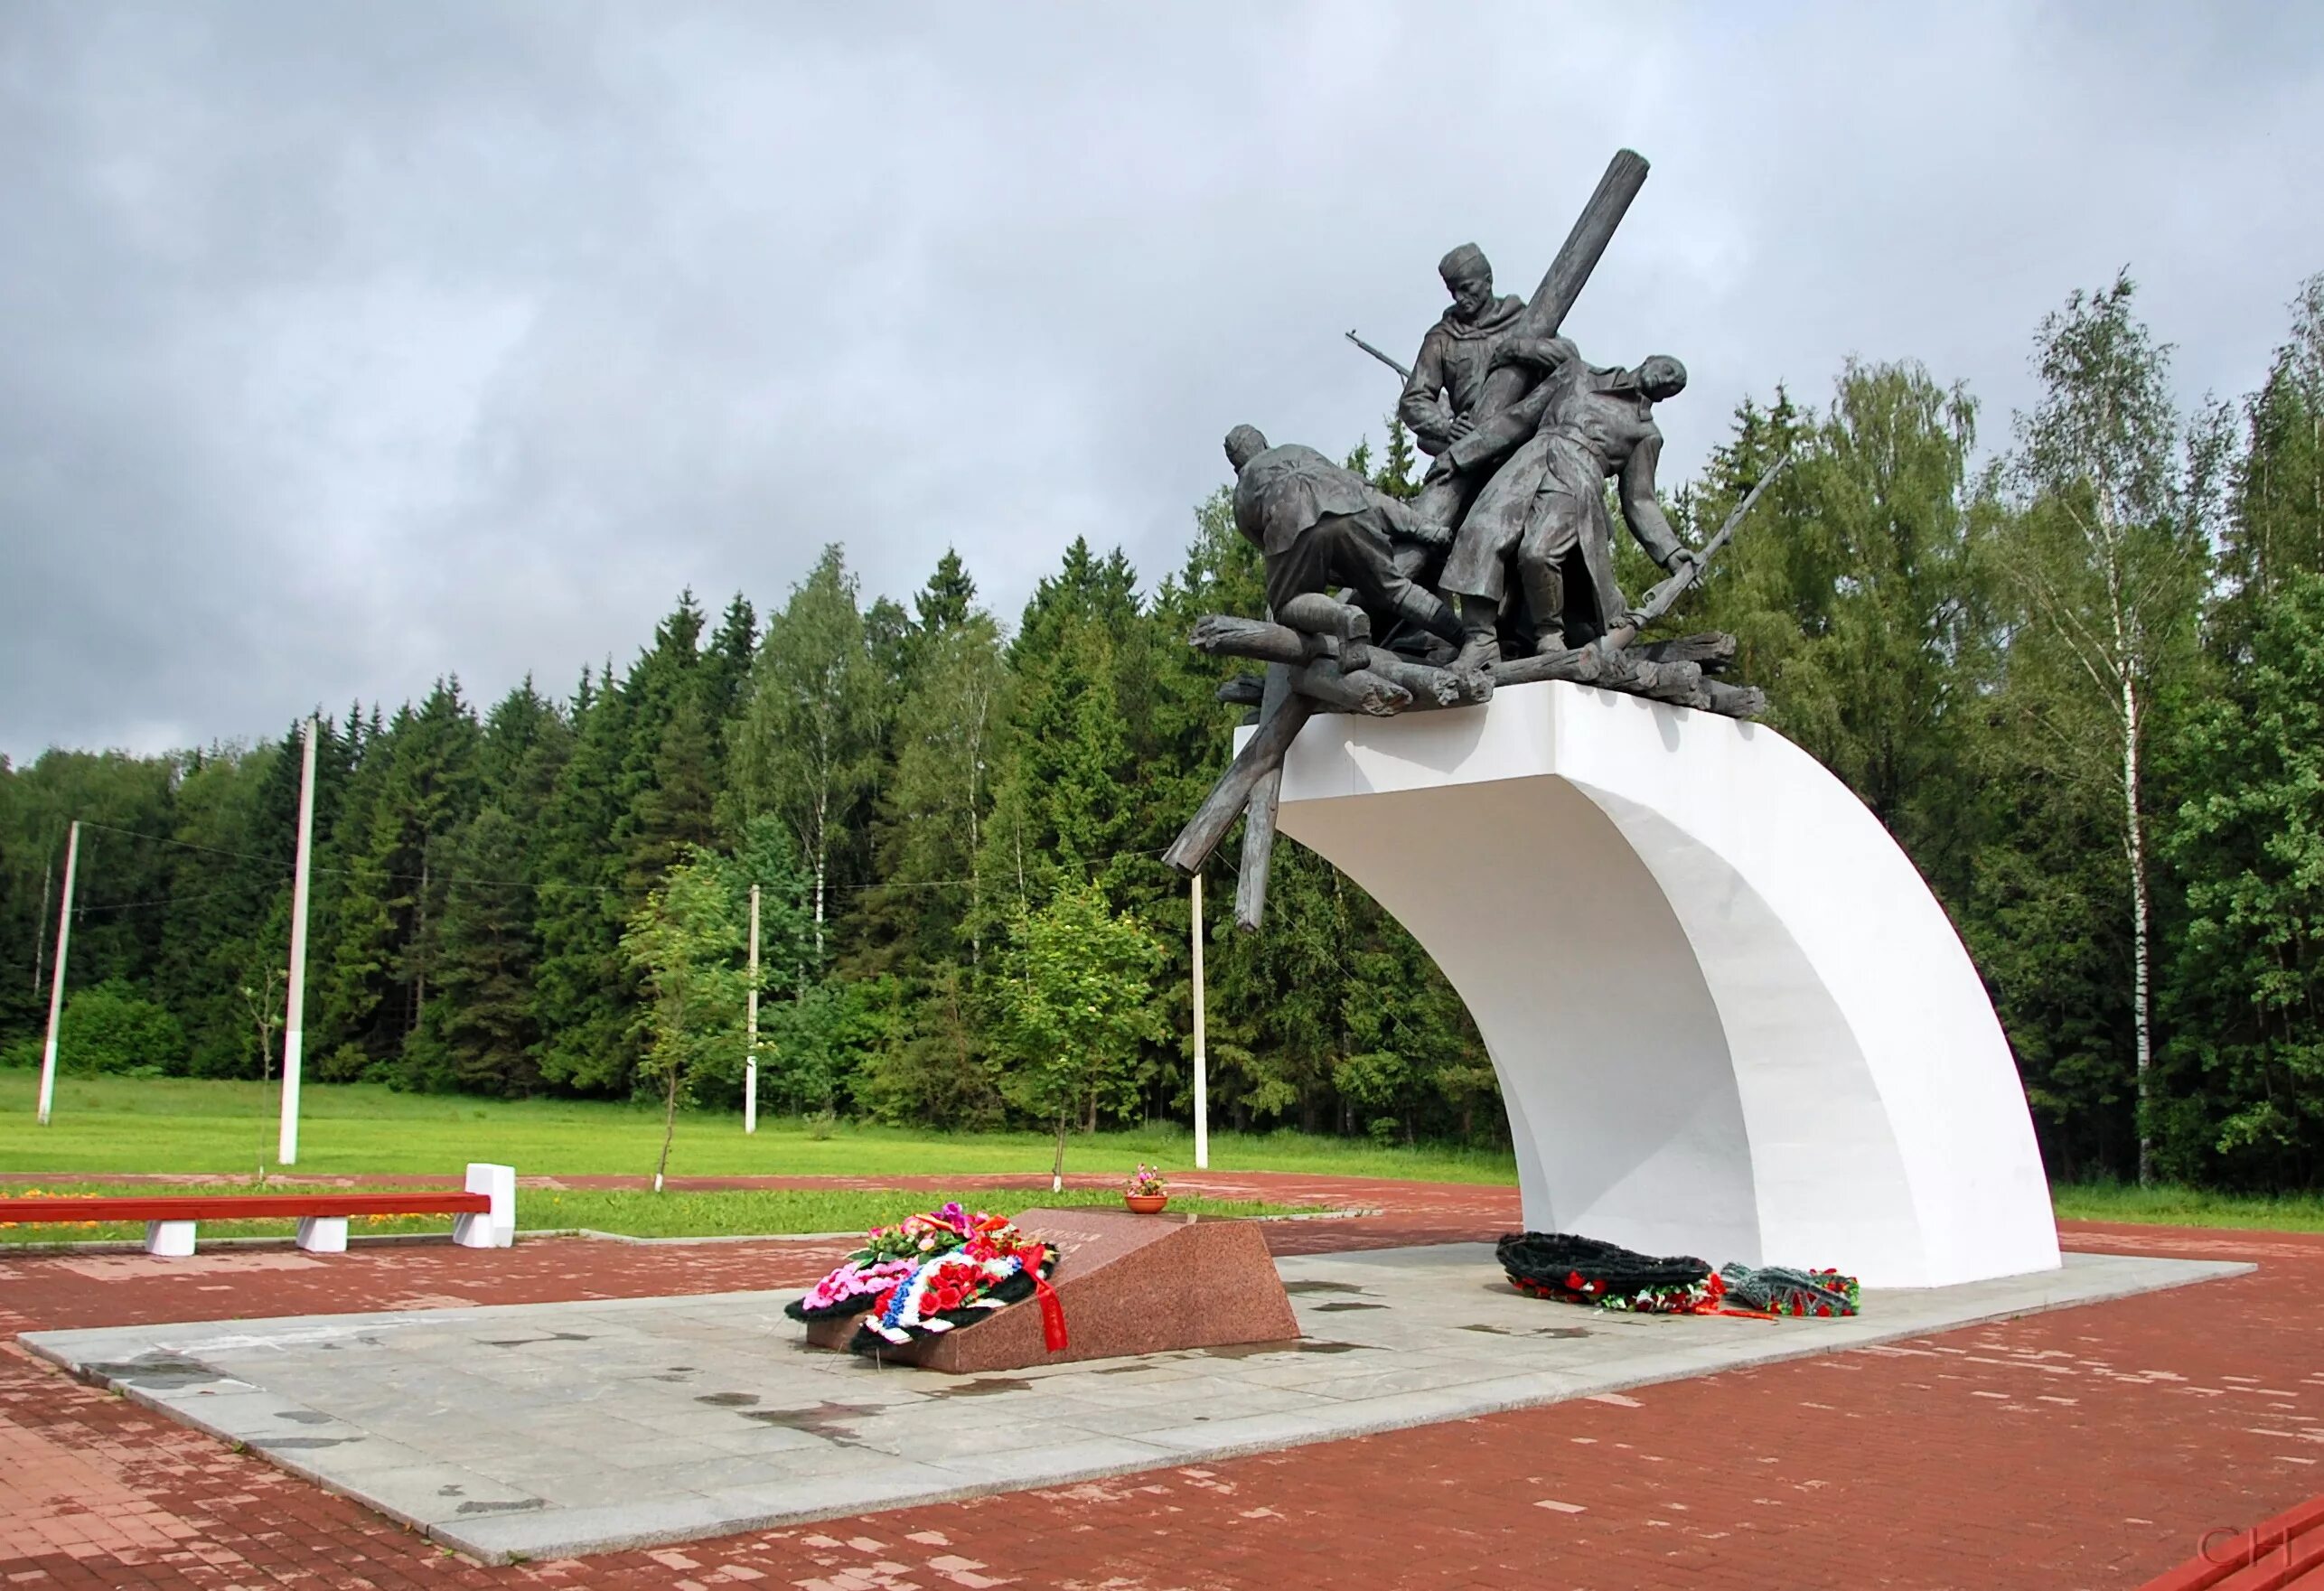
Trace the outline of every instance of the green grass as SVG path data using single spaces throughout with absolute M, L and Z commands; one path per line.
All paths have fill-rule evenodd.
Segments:
M 2324 1231 L 2324 1196 L 2314 1194 L 2265 1195 L 2213 1192 L 2172 1185 L 2141 1188 L 2132 1184 L 2095 1183 L 2054 1185 L 2053 1199 L 2058 1218 L 2114 1222 L 2298 1231 Z
M 660 1148 L 661 1118 L 651 1107 L 594 1101 L 506 1101 L 399 1094 L 377 1085 L 309 1085 L 303 1094 L 300 1175 L 420 1174 L 453 1181 L 472 1159 L 511 1164 L 525 1175 L 651 1175 Z M 50 1174 L 224 1174 L 246 1176 L 273 1161 L 278 1092 L 262 1084 L 182 1079 L 61 1078 L 51 1126 L 34 1125 L 35 1073 L 0 1069 L 0 1172 Z M 979 1176 L 1047 1173 L 1053 1141 L 1039 1133 L 946 1133 L 842 1123 L 820 1138 L 796 1119 L 763 1114 L 760 1133 L 745 1138 L 736 1113 L 689 1112 L 681 1115 L 670 1170 L 672 1175 L 793 1175 Z M 1281 1130 L 1266 1135 L 1214 1133 L 1211 1167 L 1503 1184 L 1516 1181 L 1510 1152 L 1434 1145 L 1405 1148 Z M 2060 1218 L 2214 1227 L 2324 1231 L 2324 1197 L 2252 1195 L 2082 1183 L 2053 1189 Z M 1124 1175 L 1139 1160 L 1180 1172 L 1193 1165 L 1192 1136 L 1182 1127 L 1159 1127 L 1070 1137 L 1067 1173 Z M 731 1225 L 706 1205 L 686 1230 L 697 1233 L 854 1229 L 908 1212 L 908 1208 L 825 1221 L 773 1203 L 763 1211 L 736 1203 Z M 525 1222 L 660 1235 L 665 1229 L 624 1225 L 626 1204 L 609 1203 L 601 1216 L 535 1219 L 546 1199 L 623 1201 L 639 1195 L 573 1193 L 520 1198 Z M 660 1209 L 672 1212 L 675 1199 L 721 1199 L 734 1195 L 670 1194 Z M 750 1197 L 817 1199 L 824 1194 L 782 1193 Z M 906 1206 L 923 1207 L 927 1195 L 903 1194 Z
M 651 1175 L 661 1147 L 661 1117 L 651 1107 L 595 1101 L 492 1101 L 460 1097 L 399 1094 L 377 1085 L 309 1085 L 303 1090 L 298 1173 L 355 1175 L 415 1173 L 454 1177 L 470 1160 L 510 1164 L 524 1175 Z M 0 1172 L 250 1175 L 275 1156 L 278 1090 L 256 1083 L 179 1079 L 60 1078 L 50 1126 L 34 1125 L 36 1073 L 0 1069 Z M 1041 1133 L 950 1133 L 841 1123 L 820 1138 L 796 1119 L 763 1113 L 757 1135 L 743 1136 L 738 1112 L 682 1114 L 670 1168 L 670 1175 L 834 1175 L 866 1176 L 1047 1174 L 1054 1141 Z M 1213 1133 L 1210 1167 L 1509 1184 L 1516 1180 L 1510 1151 L 1427 1145 L 1408 1148 L 1286 1131 L 1261 1135 Z M 1191 1132 L 1177 1126 L 1071 1137 L 1066 1172 L 1125 1176 L 1140 1160 L 1175 1172 L 1193 1166 Z
M 1119 1206 L 1119 1195 L 1105 1189 L 1068 1189 L 1059 1196 L 1037 1190 L 979 1191 L 966 1185 L 953 1192 L 764 1190 L 653 1193 L 649 1191 L 520 1191 L 518 1211 L 520 1231 L 584 1229 L 641 1237 L 740 1236 L 868 1231 L 959 1197 L 964 1204 L 1011 1215 L 1035 1206 Z M 143 1239 L 144 1224 L 136 1222 L 0 1224 L 0 1243 L 33 1244 Z M 1173 1195 L 1172 1211 L 1205 1215 L 1246 1216 L 1281 1214 L 1315 1207 Z M 441 1233 L 449 1230 L 449 1217 L 399 1216 L 351 1220 L 350 1234 Z M 290 1236 L 295 1224 L 288 1220 L 203 1221 L 201 1238 Z M 120 1186 L 59 1180 L 36 1184 L 42 1194 L 122 1193 Z M 200 1189 L 202 1193 L 248 1197 L 264 1191 L 245 1184 Z M 14 1186 L 5 1191 L 20 1196 L 27 1190 Z

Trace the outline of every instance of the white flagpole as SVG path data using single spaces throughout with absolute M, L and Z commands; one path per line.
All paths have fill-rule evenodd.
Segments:
M 1204 952 L 1204 929 L 1201 899 L 1201 875 L 1199 870 L 1190 876 L 1194 1058 L 1194 1109 L 1195 1156 L 1196 1169 L 1207 1169 L 1208 1161 L 1207 1093 Z
M 37 1124 L 46 1126 L 51 1118 L 58 1057 L 60 1026 L 65 984 L 70 926 L 74 899 L 80 820 L 72 820 L 69 833 L 68 854 L 53 964 L 49 1014 L 37 1101 Z
M 750 887 L 750 916 L 748 947 L 747 1027 L 744 1114 L 745 1134 L 755 1135 L 757 1113 L 757 1076 L 758 993 L 760 958 L 760 885 L 754 883 Z
M 305 725 L 302 783 L 299 809 L 286 991 L 280 1123 L 277 1162 L 286 1166 L 296 1164 L 303 1040 L 303 1028 L 311 856 L 316 760 L 317 722 L 312 716 Z

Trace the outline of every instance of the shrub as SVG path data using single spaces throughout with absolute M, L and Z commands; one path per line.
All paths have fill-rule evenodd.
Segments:
M 66 1004 L 59 1031 L 59 1068 L 70 1073 L 138 1073 L 155 1075 L 183 1069 L 189 1055 L 188 1039 L 177 1019 L 166 1008 L 136 994 L 126 980 L 110 979 L 73 994 Z

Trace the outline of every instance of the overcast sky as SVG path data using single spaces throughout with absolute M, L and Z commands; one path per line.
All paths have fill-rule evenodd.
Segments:
M 1915 357 L 1982 398 L 1984 441 L 2004 444 L 2041 314 L 2128 264 L 2188 398 L 2256 385 L 2300 278 L 2324 267 L 2324 5 L 2292 5 L 1518 6 L 1360 4 L 896 7 L 821 4 L 10 4 L 0 5 L 0 751 L 23 761 L 51 743 L 147 750 L 276 733 L 310 705 L 407 698 L 448 670 L 487 700 L 528 671 L 562 692 L 586 660 L 631 658 L 681 588 L 775 606 L 825 541 L 843 540 L 867 593 L 909 594 L 951 541 L 1005 618 L 1075 535 L 1125 547 L 1149 585 L 1179 561 L 1193 505 L 1224 477 L 1218 438 L 1238 420 L 1336 453 L 1382 426 L 1396 382 L 1339 339 L 1352 325 L 1406 360 L 1443 303 L 1433 264 L 1452 243 L 1478 241 L 1509 291 L 1529 292 L 1616 146 L 1637 147 L 1654 170 L 1566 329 L 1601 363 L 1677 352 L 1694 385 L 1663 411 L 1671 482 L 1694 468 L 1746 393 L 1823 398 L 1844 356 Z

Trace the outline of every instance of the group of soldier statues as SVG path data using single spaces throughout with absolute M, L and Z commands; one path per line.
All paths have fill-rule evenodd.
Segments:
M 1648 172 L 1645 159 L 1625 149 L 1616 153 L 1531 300 L 1495 295 L 1490 264 L 1473 243 L 1447 253 L 1438 267 L 1452 300 L 1409 368 L 1354 339 L 1406 378 L 1397 414 L 1432 461 L 1413 496 L 1392 496 L 1308 446 L 1271 444 L 1249 424 L 1227 433 L 1236 526 L 1263 554 L 1269 619 L 1210 614 L 1198 620 L 1189 641 L 1204 653 L 1265 661 L 1265 675 L 1236 674 L 1219 688 L 1221 701 L 1259 709 L 1233 760 L 1164 855 L 1170 866 L 1195 874 L 1239 819 L 1243 824 L 1234 920 L 1255 931 L 1263 912 L 1282 762 L 1307 717 L 1318 710 L 1387 714 L 1482 702 L 1500 685 L 1562 680 L 1741 718 L 1765 710 L 1764 692 L 1720 679 L 1738 655 L 1734 636 L 1710 632 L 1633 644 L 1696 581 L 1783 466 L 1779 460 L 1699 548 L 1682 544 L 1659 507 L 1655 474 L 1663 441 L 1654 407 L 1683 391 L 1688 375 L 1677 359 L 1656 354 L 1630 368 L 1590 365 L 1559 331 Z M 1630 535 L 1668 575 L 1632 604 L 1617 583 L 1607 481 Z
M 1270 444 L 1254 426 L 1238 426 L 1226 435 L 1236 526 L 1264 555 L 1267 598 L 1276 622 L 1296 630 L 1322 630 L 1322 605 L 1299 600 L 1351 592 L 1378 642 L 1457 674 L 1490 676 L 1508 650 L 1541 656 L 1574 650 L 1618 630 L 1634 632 L 1645 615 L 1627 603 L 1617 583 L 1605 482 L 1613 479 L 1628 531 L 1656 563 L 1676 576 L 1697 557 L 1674 534 L 1656 499 L 1655 471 L 1663 440 L 1653 408 L 1684 389 L 1687 372 L 1677 359 L 1657 354 L 1630 368 L 1590 365 L 1563 336 L 1532 333 L 1524 298 L 1495 295 L 1490 263 L 1473 243 L 1447 253 L 1438 267 L 1452 303 L 1424 339 L 1401 394 L 1397 415 L 1432 461 L 1415 496 L 1396 499 L 1308 446 Z

